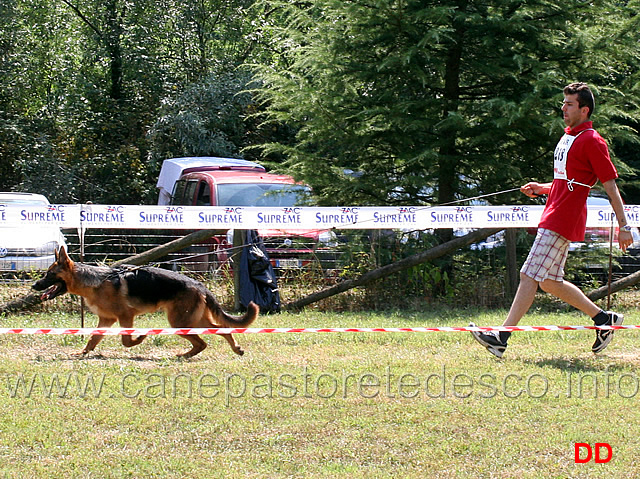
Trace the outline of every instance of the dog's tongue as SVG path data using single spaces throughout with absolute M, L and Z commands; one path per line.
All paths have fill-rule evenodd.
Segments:
M 41 298 L 42 302 L 48 300 L 54 296 L 59 287 L 56 283 L 42 293 Z

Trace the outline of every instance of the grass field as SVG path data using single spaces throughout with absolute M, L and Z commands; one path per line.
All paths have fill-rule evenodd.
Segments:
M 544 478 L 637 477 L 640 421 L 639 394 L 640 331 L 619 331 L 608 349 L 596 358 L 590 351 L 594 331 L 515 333 L 503 360 L 495 359 L 473 341 L 469 333 L 344 333 L 238 335 L 238 340 L 248 353 L 237 358 L 222 339 L 208 335 L 209 349 L 189 361 L 173 358 L 189 344 L 178 337 L 157 336 L 132 349 L 124 349 L 116 337 L 107 337 L 93 355 L 79 360 L 69 355 L 83 347 L 86 338 L 53 336 L 0 336 L 0 402 L 3 411 L 0 428 L 0 478 L 82 478 L 289 477 Z M 504 312 L 440 309 L 421 312 L 375 313 L 332 313 L 310 312 L 260 317 L 256 327 L 327 327 L 466 326 L 470 320 L 482 325 L 500 324 Z M 78 327 L 77 314 L 48 312 L 3 318 L 1 326 L 32 327 Z M 613 455 L 608 463 L 574 464 L 574 443 L 610 443 Z M 585 324 L 585 318 L 578 313 L 531 311 L 522 324 Z M 154 315 L 137 322 L 139 327 L 165 326 L 163 316 Z M 638 324 L 640 317 L 634 311 L 626 311 L 626 324 Z M 95 326 L 95 317 L 89 315 L 87 325 Z

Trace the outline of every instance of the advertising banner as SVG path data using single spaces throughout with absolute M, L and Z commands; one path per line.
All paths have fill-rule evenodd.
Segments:
M 304 230 L 353 229 L 386 229 L 419 230 L 446 228 L 460 229 L 481 228 L 528 228 L 537 226 L 544 208 L 540 205 L 526 206 L 521 205 L 505 206 L 447 206 L 435 207 L 413 206 L 391 207 L 233 207 L 146 205 L 90 205 L 0 206 L 0 226 L 54 226 L 62 228 L 78 228 L 173 229 L 241 229 Z M 611 206 L 589 206 L 586 227 L 605 228 L 617 225 Z M 640 226 L 640 205 L 626 205 L 625 211 L 630 226 Z

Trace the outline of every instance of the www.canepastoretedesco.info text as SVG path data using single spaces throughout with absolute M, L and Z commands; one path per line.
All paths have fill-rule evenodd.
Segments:
M 129 372 L 120 374 L 67 372 L 63 373 L 18 373 L 5 375 L 3 389 L 0 382 L 0 397 L 19 398 L 79 399 L 111 397 L 116 398 L 200 398 L 223 399 L 226 405 L 239 398 L 270 399 L 288 399 L 297 398 L 320 399 L 378 398 L 390 399 L 487 398 L 553 397 L 560 398 L 602 398 L 614 396 L 633 399 L 640 393 L 640 376 L 630 372 L 612 372 L 607 369 L 599 372 L 563 372 L 552 377 L 538 372 L 526 375 L 510 372 L 502 374 L 475 372 L 473 374 L 449 370 L 444 365 L 439 371 L 423 373 L 399 372 L 390 367 L 370 372 L 323 372 L 306 366 L 291 372 L 279 373 L 258 372 L 254 373 L 224 372 L 194 374 L 190 373 L 169 374 L 154 372 Z

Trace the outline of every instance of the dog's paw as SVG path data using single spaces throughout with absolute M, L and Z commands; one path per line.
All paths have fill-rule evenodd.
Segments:
M 82 351 L 70 353 L 70 356 L 78 358 L 85 357 L 88 353 L 89 352 L 83 349 Z

